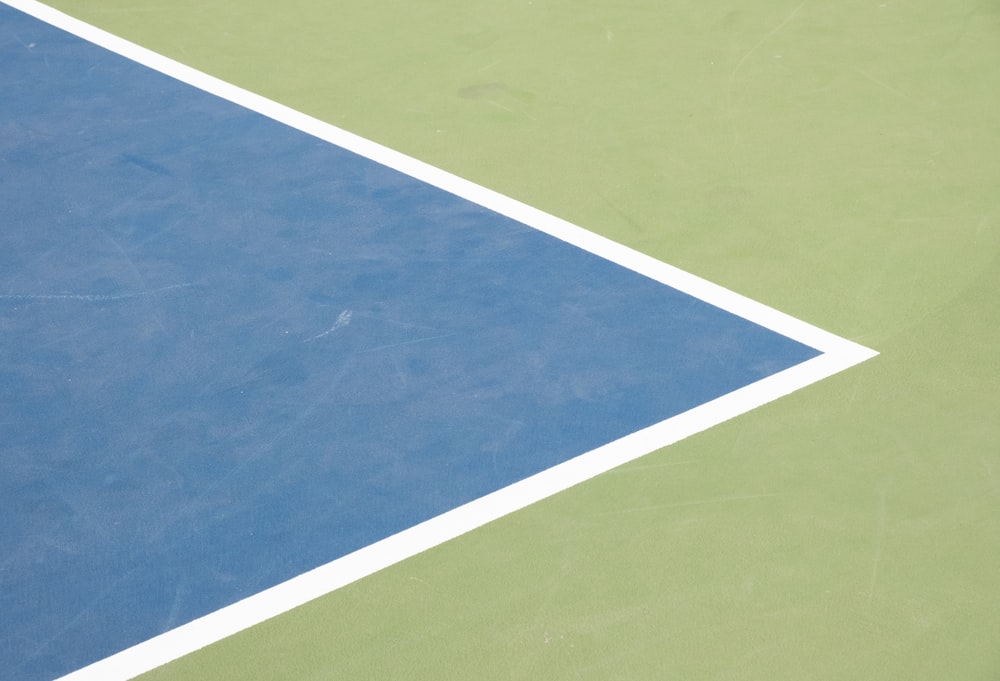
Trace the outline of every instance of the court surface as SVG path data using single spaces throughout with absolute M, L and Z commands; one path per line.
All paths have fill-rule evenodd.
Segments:
M 318 3 L 206 5 L 84 2 L 60 8 L 166 56 L 505 194 L 879 351 L 882 356 L 600 475 L 162 667 L 149 678 L 995 678 L 1000 669 L 997 377 L 997 129 L 994 125 L 998 15 L 989 5 L 758 3 L 753 7 L 605 7 L 533 2 L 505 8 L 438 3 L 403 9 L 379 2 L 336 14 Z M 397 468 L 376 474 L 389 509 L 412 487 L 398 462 L 489 440 L 490 478 L 501 461 L 512 463 L 498 479 L 462 478 L 444 493 L 434 476 L 388 529 L 363 516 L 364 531 L 332 549 L 336 555 L 747 383 L 811 361 L 817 350 L 707 305 L 546 233 L 341 153 L 265 121 L 155 87 L 155 101 L 112 78 L 93 113 L 81 106 L 74 121 L 21 95 L 4 100 L 4 115 L 31 120 L 50 142 L 48 204 L 17 180 L 42 154 L 4 146 L 8 214 L 44 205 L 55 217 L 89 201 L 97 211 L 4 247 L 5 297 L 5 337 L 18 339 L 31 369 L 101 386 L 80 423 L 59 423 L 75 393 L 62 388 L 38 395 L 23 364 L 4 371 L 5 429 L 34 418 L 53 424 L 42 434 L 70 459 L 85 448 L 132 453 L 129 469 L 164 497 L 204 461 L 186 460 L 183 476 L 136 452 L 136 443 L 243 441 L 253 453 L 250 461 L 223 461 L 223 486 L 184 492 L 219 523 L 204 543 L 228 558 L 182 585 L 175 571 L 196 561 L 169 542 L 190 533 L 142 496 L 135 511 L 112 509 L 135 524 L 119 548 L 87 548 L 77 525 L 96 507 L 118 507 L 133 485 L 103 470 L 75 470 L 29 499 L 40 522 L 66 517 L 65 533 L 35 550 L 90 564 L 94 572 L 61 580 L 24 568 L 33 600 L 6 593 L 17 620 L 52 606 L 34 641 L 69 641 L 68 631 L 131 630 L 152 612 L 163 629 L 265 585 L 235 538 L 255 525 L 257 547 L 322 545 L 289 537 L 288 527 L 309 524 L 261 503 L 291 477 L 285 447 L 297 451 L 356 428 L 347 448 L 387 452 Z M 156 546 L 158 570 L 120 592 L 110 621 L 59 618 L 61 592 L 90 597 L 140 545 Z M 181 414 L 170 429 L 137 419 L 149 386 L 115 367 L 168 361 L 171 371 L 141 379 L 202 412 Z M 60 82 L 36 74 L 24 83 L 75 102 L 93 63 L 70 57 L 80 72 Z M 183 213 L 217 182 L 210 203 L 238 207 L 205 218 L 219 230 L 208 240 Z M 709 343 L 723 383 L 663 368 L 702 363 Z M 315 221 L 351 226 L 352 254 L 339 254 Z M 101 121 L 103 142 L 64 152 L 84 120 Z M 9 477 L 3 516 L 24 519 L 24 487 Z M 511 452 L 566 447 L 550 462 L 516 462 Z M 14 471 L 34 443 L 7 439 L 5 465 Z M 441 414 L 467 419 L 415 436 L 412 424 Z M 291 576 L 306 567 L 275 551 L 255 554 Z M 263 142 L 227 169 L 210 160 L 241 154 L 244 132 Z M 666 382 L 704 390 L 689 403 L 661 390 Z M 269 237 L 253 242 L 239 226 L 263 216 Z M 180 188 L 166 177 L 181 167 L 207 172 Z M 81 167 L 84 202 L 70 202 L 72 169 Z M 283 400 L 285 409 L 253 413 L 260 395 Z M 359 505 L 343 490 L 328 522 Z M 296 497 L 330 492 L 314 474 Z M 178 240 L 138 234 L 159 220 Z M 344 420 L 330 424 L 321 405 L 342 404 Z M 216 590 L 217 605 L 194 604 L 203 585 Z M 117 122 L 107 114 L 144 106 L 143 115 Z M 333 173 L 349 198 L 328 202 Z M 4 536 L 33 537 L 30 526 L 8 524 Z M 166 119 L 188 132 L 185 144 L 164 128 Z M 110 326 L 127 331 L 116 340 L 94 332 Z M 497 355 L 523 359 L 482 370 Z M 114 230 L 93 216 L 113 214 Z

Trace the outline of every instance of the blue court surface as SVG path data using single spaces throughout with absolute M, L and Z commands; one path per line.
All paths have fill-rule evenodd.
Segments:
M 169 77 L 0 4 L 0 484 L 0 667 L 9 678 L 36 680 L 63 675 L 589 451 L 818 356 L 820 351 L 461 197 Z

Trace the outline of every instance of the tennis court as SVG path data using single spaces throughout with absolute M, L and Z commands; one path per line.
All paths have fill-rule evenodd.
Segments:
M 3 6 L 5 111 L 3 276 L 5 488 L 3 656 L 18 678 L 109 678 L 151 670 L 144 678 L 937 678 L 990 679 L 1000 673 L 1000 548 L 997 317 L 998 137 L 995 121 L 999 12 L 985 4 L 760 2 L 751 7 L 545 4 L 330 7 L 318 2 L 157 4 L 101 1 L 51 4 L 86 24 L 83 39 Z M 297 458 L 324 447 L 350 451 L 349 457 Z M 115 516 L 135 523 L 124 529 L 100 524 Z

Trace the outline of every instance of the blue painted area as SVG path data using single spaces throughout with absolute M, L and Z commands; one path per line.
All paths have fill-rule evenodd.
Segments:
M 51 678 L 89 663 L 560 462 L 819 354 L 811 349 L 473 204 L 129 62 L 0 4 L 0 315 L 0 667 L 20 679 Z

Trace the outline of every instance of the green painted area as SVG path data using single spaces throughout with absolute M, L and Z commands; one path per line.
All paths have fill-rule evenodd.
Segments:
M 136 0 L 58 0 L 56 7 L 162 53 L 524 201 L 881 351 L 880 358 L 626 466 L 149 674 L 148 679 L 797 679 L 995 679 L 1000 677 L 1000 295 L 1000 5 L 984 0 L 758 0 L 752 3 L 563 0 L 371 2 L 346 7 L 314 0 L 143 3 Z

